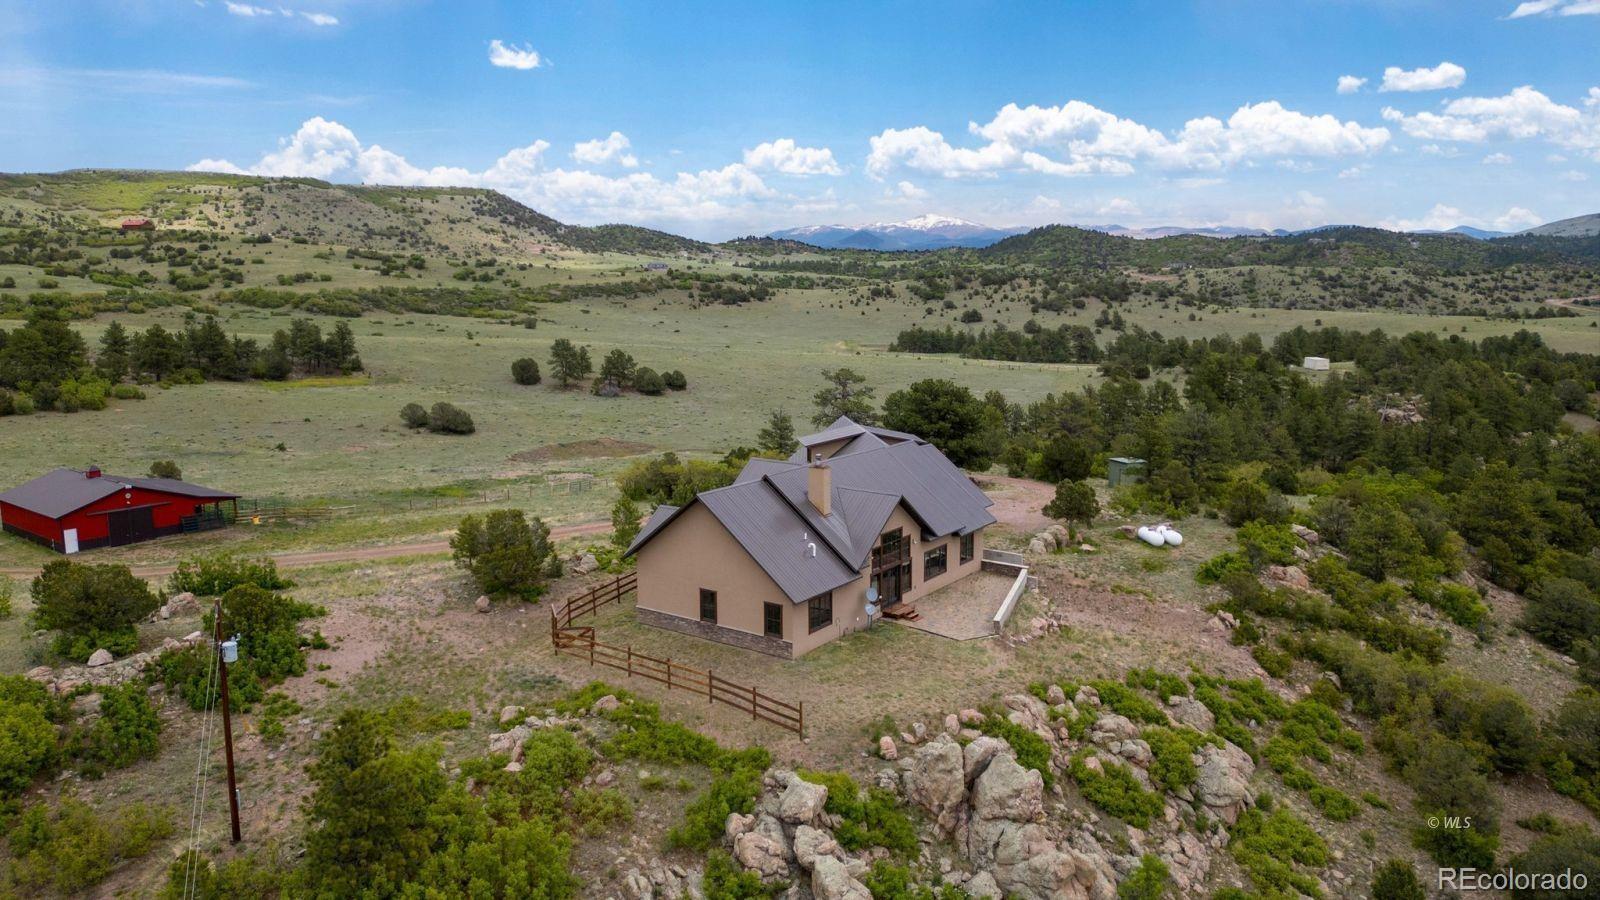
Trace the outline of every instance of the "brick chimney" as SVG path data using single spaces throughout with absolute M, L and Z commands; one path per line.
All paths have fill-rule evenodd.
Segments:
M 89 479 L 100 478 L 102 475 L 101 469 L 97 466 L 90 466 L 84 473 L 85 477 Z
M 821 515 L 826 516 L 831 515 L 831 469 L 819 454 L 814 462 L 808 467 L 808 499 Z

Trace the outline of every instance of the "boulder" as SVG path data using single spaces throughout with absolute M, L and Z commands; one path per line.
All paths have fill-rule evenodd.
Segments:
M 1126 717 L 1116 714 L 1109 714 L 1099 717 L 1089 730 L 1089 738 L 1091 742 L 1103 745 L 1109 745 L 1116 742 L 1136 738 L 1139 734 L 1139 727 Z
M 1040 821 L 1044 818 L 1042 777 L 1038 771 L 1021 766 L 1011 754 L 1001 754 L 995 756 L 973 786 L 971 798 L 973 820 L 1023 822 Z
M 510 705 L 503 708 L 500 713 L 498 721 L 500 725 L 504 726 L 509 725 L 523 717 L 524 709 L 522 706 Z
M 825 856 L 817 859 L 811 874 L 811 889 L 813 897 L 817 900 L 872 900 L 872 895 L 862 883 L 852 876 L 845 864 L 832 857 Z
M 31 669 L 25 674 L 29 680 L 37 682 L 47 682 L 51 680 L 53 676 L 53 669 L 49 666 L 40 665 Z
M 929 814 L 940 829 L 947 835 L 954 833 L 963 822 L 966 802 L 966 784 L 962 747 L 947 735 L 938 735 L 934 739 L 918 748 L 911 760 L 904 776 L 905 793 L 908 799 Z
M 1033 555 L 1042 555 L 1046 553 L 1047 549 L 1043 541 L 1037 538 L 1035 538 L 1029 542 L 1026 552 Z
M 170 618 L 179 616 L 199 614 L 200 610 L 200 605 L 196 596 L 191 592 L 185 591 L 172 596 L 164 605 L 162 618 Z
M 755 826 L 756 816 L 748 814 L 735 813 L 729 815 L 725 824 L 725 837 L 731 842 L 739 835 L 752 831 Z
M 1045 702 L 1029 693 L 1019 693 L 1005 696 L 1001 701 L 1010 712 L 1007 717 L 1013 722 L 1054 742 L 1054 737 L 1050 722 L 1050 711 Z
M 1290 528 L 1293 534 L 1308 544 L 1314 545 L 1320 543 L 1320 535 L 1314 530 L 1303 525 L 1297 524 L 1291 524 Z
M 787 786 L 779 799 L 777 813 L 779 819 L 792 825 L 816 823 L 823 812 L 828 793 L 826 786 L 805 781 L 797 775 L 790 774 Z
M 586 575 L 597 571 L 600 567 L 597 559 L 592 553 L 584 552 L 572 566 L 572 572 L 577 575 Z
M 1066 703 L 1067 699 L 1062 688 L 1057 684 L 1051 683 L 1046 690 L 1046 702 L 1052 707 L 1062 705 Z
M 490 611 L 491 605 L 490 598 L 486 595 L 480 595 L 474 603 L 474 607 L 478 613 L 482 613 L 486 614 Z
M 776 882 L 787 878 L 789 871 L 786 848 L 781 842 L 755 830 L 737 835 L 733 843 L 733 856 L 745 869 L 756 872 L 764 882 Z
M 878 754 L 882 759 L 891 761 L 897 760 L 899 755 L 895 742 L 891 736 L 884 735 L 879 738 L 878 745 Z
M 1303 591 L 1311 591 L 1311 584 L 1305 571 L 1298 566 L 1268 565 L 1265 571 L 1265 577 L 1267 581 L 1273 584 Z
M 961 724 L 959 719 L 956 714 L 948 714 L 944 717 L 943 724 L 943 728 L 946 733 L 953 736 L 959 733 L 961 729 Z
M 1112 743 L 1108 749 L 1117 756 L 1140 768 L 1147 768 L 1153 763 L 1153 753 L 1148 743 L 1144 740 L 1135 738 Z
M 1078 690 L 1073 699 L 1075 705 L 1081 707 L 1085 706 L 1096 707 L 1100 707 L 1100 699 L 1097 691 L 1094 687 L 1087 685 L 1082 685 Z
M 1187 726 L 1201 732 L 1210 732 L 1215 726 L 1215 716 L 1203 703 L 1191 697 L 1175 695 L 1167 700 L 1167 712 L 1175 723 Z
M 988 872 L 982 871 L 972 876 L 962 887 L 966 895 L 977 900 L 1003 900 L 1003 896 L 998 885 L 995 881 L 994 876 Z
M 104 648 L 98 648 L 88 659 L 86 665 L 90 668 L 96 668 L 110 664 L 115 660 L 110 651 Z
M 1215 816 L 1231 826 L 1238 816 L 1252 800 L 1249 782 L 1255 768 L 1250 756 L 1234 744 L 1225 741 L 1222 748 L 1208 744 L 1200 749 L 1194 792 L 1196 798 Z
M 970 742 L 963 749 L 964 778 L 967 785 L 973 784 L 984 772 L 999 753 L 1012 753 L 1011 748 L 1005 741 L 995 737 L 984 735 Z
M 489 737 L 488 752 L 492 754 L 499 753 L 514 755 L 515 751 L 532 733 L 533 729 L 526 725 L 519 725 L 503 733 L 491 734 Z
M 803 870 L 811 871 L 819 857 L 838 857 L 841 851 L 840 845 L 829 832 L 806 825 L 799 825 L 795 832 L 793 847 L 796 860 Z
M 637 870 L 630 870 L 623 879 L 622 894 L 624 900 L 654 900 L 654 887 L 648 878 Z
M 957 715 L 960 723 L 967 726 L 975 726 L 981 724 L 986 718 L 983 713 L 975 709 L 961 709 Z
M 606 712 L 613 711 L 619 708 L 620 702 L 615 695 L 607 694 L 597 699 L 591 706 L 590 712 L 597 715 Z

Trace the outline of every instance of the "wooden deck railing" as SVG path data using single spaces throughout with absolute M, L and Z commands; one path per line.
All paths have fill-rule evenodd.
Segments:
M 591 666 L 604 666 L 663 684 L 669 689 L 689 691 L 706 697 L 708 703 L 722 703 L 749 714 L 753 720 L 768 722 L 804 737 L 804 702 L 792 704 L 763 693 L 753 685 L 747 686 L 719 677 L 711 670 L 698 668 L 636 651 L 630 646 L 618 646 L 598 641 L 594 626 L 573 626 L 574 619 L 592 614 L 599 608 L 610 603 L 618 603 L 638 586 L 636 573 L 627 573 L 551 608 L 551 636 L 554 652 L 587 660 Z

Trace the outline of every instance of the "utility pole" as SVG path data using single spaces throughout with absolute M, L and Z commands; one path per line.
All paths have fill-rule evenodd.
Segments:
M 237 660 L 237 639 L 223 640 L 222 602 L 219 596 L 214 608 L 214 640 L 219 657 L 220 699 L 222 710 L 228 790 L 231 818 L 232 842 L 236 844 L 241 841 L 241 833 L 238 790 L 236 784 L 227 668 L 229 662 Z

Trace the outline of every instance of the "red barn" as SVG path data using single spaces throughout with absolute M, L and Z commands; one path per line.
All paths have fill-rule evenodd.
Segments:
M 112 476 L 92 467 L 86 470 L 60 468 L 0 495 L 0 526 L 3 530 L 65 553 L 105 546 L 119 546 L 166 535 L 219 527 L 232 519 L 222 511 L 222 503 L 237 501 L 236 495 L 172 479 Z
M 156 227 L 154 222 L 148 218 L 140 217 L 132 217 L 122 221 L 119 228 L 123 231 L 146 230 L 152 230 Z

